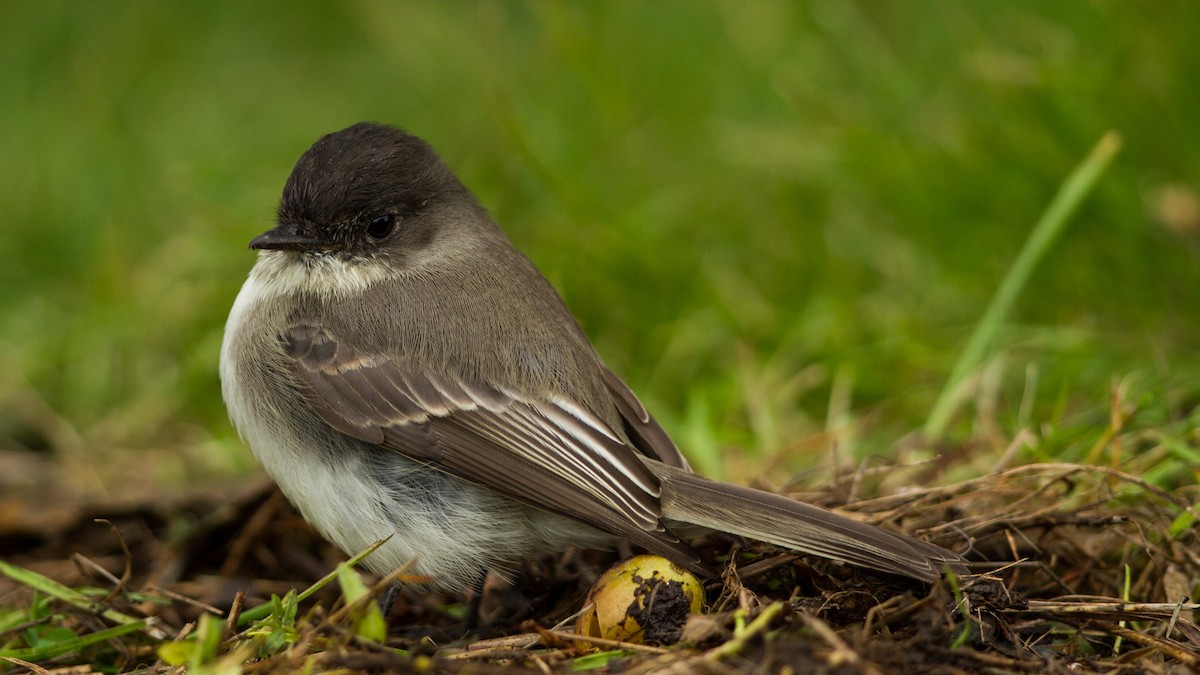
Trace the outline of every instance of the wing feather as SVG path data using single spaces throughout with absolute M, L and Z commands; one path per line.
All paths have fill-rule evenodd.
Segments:
M 688 463 L 671 438 L 651 415 L 629 387 L 614 373 L 606 367 L 601 367 L 601 373 L 604 383 L 613 397 L 614 402 L 623 419 L 627 434 L 636 447 L 643 453 L 675 468 L 690 470 Z
M 638 457 L 638 450 L 622 440 L 622 436 L 592 412 L 566 398 L 538 399 L 359 351 L 318 327 L 303 325 L 291 328 L 282 338 L 315 411 L 331 426 L 354 437 L 433 463 L 441 470 L 528 502 L 611 530 L 623 521 L 618 531 L 630 537 L 630 527 L 674 545 L 678 543 L 662 526 L 659 480 Z M 429 427 L 413 434 L 405 431 L 407 427 Z

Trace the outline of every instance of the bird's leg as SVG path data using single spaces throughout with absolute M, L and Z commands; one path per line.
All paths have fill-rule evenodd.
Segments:
M 472 592 L 468 605 L 467 619 L 467 630 L 474 630 L 480 626 L 480 613 L 485 586 L 488 574 L 488 569 L 482 568 L 476 582 L 471 588 Z
M 379 599 L 379 605 L 383 615 L 385 622 L 398 597 L 401 590 L 401 586 L 400 582 L 392 582 Z

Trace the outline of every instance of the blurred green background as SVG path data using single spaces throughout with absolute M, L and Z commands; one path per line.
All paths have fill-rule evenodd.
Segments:
M 1200 382 L 1200 50 L 1195 49 L 1200 3 L 1190 2 L 685 2 L 5 3 L 0 30 L 0 257 L 0 490 L 64 484 L 80 494 L 109 495 L 136 487 L 204 484 L 257 471 L 226 420 L 216 371 L 225 314 L 253 261 L 249 238 L 270 226 L 279 191 L 295 159 L 320 135 L 365 119 L 394 123 L 430 140 L 565 297 L 607 361 L 623 375 L 705 471 L 754 474 L 773 456 L 791 469 L 827 461 L 834 444 L 843 456 L 893 455 L 902 436 L 920 427 L 979 315 L 1036 219 L 1065 176 L 1108 128 L 1122 133 L 1125 148 L 1024 293 L 949 434 L 951 440 L 996 449 L 1025 427 L 1040 440 L 1031 457 L 1085 456 L 1108 423 L 1112 383 L 1180 447 L 1195 449 Z

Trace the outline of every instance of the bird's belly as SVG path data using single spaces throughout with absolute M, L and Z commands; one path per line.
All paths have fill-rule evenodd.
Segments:
M 337 451 L 294 452 L 295 445 L 260 438 L 257 442 L 247 438 L 259 460 L 303 516 L 320 533 L 351 556 L 386 538 L 386 542 L 363 561 L 368 568 L 382 575 L 407 565 L 412 574 L 428 577 L 428 585 L 456 590 L 477 582 L 484 570 L 511 568 L 540 543 L 536 526 L 540 513 L 489 490 L 461 481 L 392 452 L 346 439 L 331 440 Z
M 368 568 L 382 576 L 406 565 L 412 574 L 428 578 L 428 586 L 456 591 L 477 583 L 486 569 L 505 575 L 533 550 L 559 550 L 571 544 L 600 547 L 610 544 L 613 537 L 575 521 L 530 507 L 488 489 L 461 480 L 388 450 L 345 437 L 314 417 L 312 426 L 298 431 L 254 415 L 243 420 L 240 431 L 262 465 L 304 517 L 323 536 L 351 556 L 384 539 L 388 540 L 363 561 Z

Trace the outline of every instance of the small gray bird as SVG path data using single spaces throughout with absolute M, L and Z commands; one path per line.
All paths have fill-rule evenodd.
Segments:
M 343 550 L 352 554 L 387 536 L 390 540 L 365 560 L 368 567 L 383 575 L 409 562 L 436 587 L 457 590 L 477 582 L 483 570 L 510 568 L 533 550 L 610 546 L 622 538 L 700 573 L 714 572 L 675 532 L 700 526 L 863 567 L 932 582 L 947 569 L 962 573 L 965 560 L 949 550 L 770 493 L 706 479 L 693 473 L 674 443 L 619 377 L 605 366 L 555 290 L 510 241 L 428 144 L 413 135 L 379 124 L 361 123 L 322 138 L 301 156 L 283 190 L 277 226 L 252 240 L 259 257 L 231 310 L 222 347 L 220 371 L 224 399 L 240 435 L 306 519 Z

